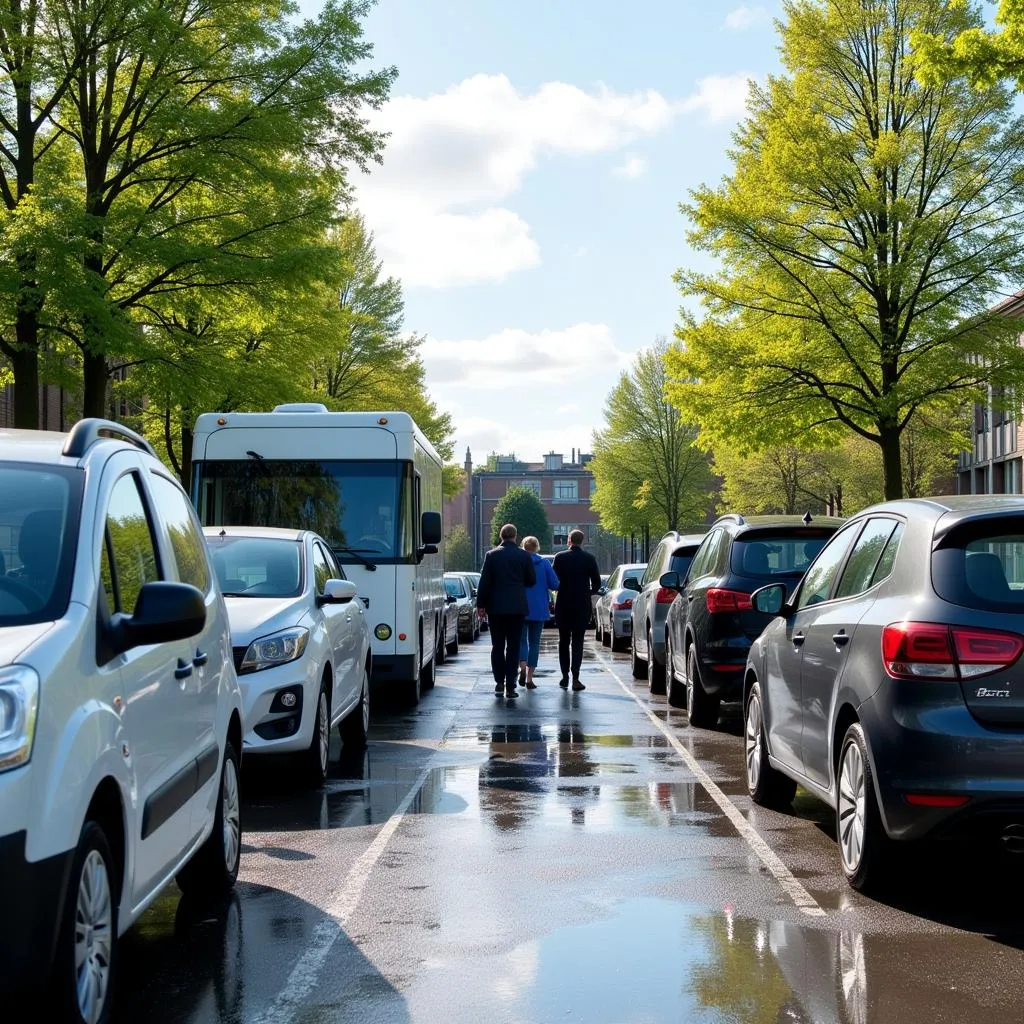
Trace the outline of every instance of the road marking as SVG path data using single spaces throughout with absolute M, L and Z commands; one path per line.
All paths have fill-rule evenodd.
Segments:
M 294 966 L 285 985 L 270 1006 L 254 1019 L 254 1024 L 290 1024 L 305 1009 L 328 956 L 335 943 L 345 933 L 374 869 L 410 807 L 431 773 L 464 705 L 464 700 L 452 713 L 451 721 L 434 749 L 434 753 L 414 781 L 410 789 L 364 853 L 353 864 L 342 886 L 325 909 L 326 917 L 315 928 L 303 953 Z M 467 692 L 467 697 L 474 692 L 475 686 Z
M 692 773 L 799 910 L 808 916 L 823 917 L 825 912 L 738 808 L 710 777 L 693 754 L 618 675 L 612 663 L 598 650 L 596 657 L 625 692 L 633 699 L 665 737 Z

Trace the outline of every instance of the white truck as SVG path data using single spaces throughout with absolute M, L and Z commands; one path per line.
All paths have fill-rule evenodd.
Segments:
M 267 413 L 203 413 L 196 422 L 192 455 L 192 498 L 204 526 L 266 526 L 313 530 L 328 541 L 347 578 L 355 582 L 367 608 L 373 639 L 372 665 L 375 689 L 400 690 L 414 704 L 434 682 L 436 666 L 445 641 L 445 595 L 441 546 L 442 460 L 408 414 L 396 412 L 349 413 L 331 412 L 320 404 L 291 404 Z

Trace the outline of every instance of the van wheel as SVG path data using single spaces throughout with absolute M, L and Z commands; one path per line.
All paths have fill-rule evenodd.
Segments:
M 83 827 L 74 858 L 62 914 L 53 974 L 53 992 L 61 1007 L 59 1019 L 82 1024 L 106 1024 L 110 1019 L 117 958 L 118 910 L 118 873 L 108 841 L 102 828 L 96 821 L 87 821 Z
M 420 675 L 420 686 L 421 692 L 429 690 L 434 687 L 436 679 L 436 669 L 437 657 L 436 653 L 425 666 L 422 667 Z
M 639 680 L 648 678 L 648 662 L 644 661 L 638 657 L 636 649 L 636 644 L 634 643 L 631 648 L 631 669 L 633 678 Z M 650 650 L 647 654 L 650 655 Z
M 457 630 L 455 637 L 450 643 L 445 646 L 445 651 L 448 656 L 453 656 L 457 654 L 459 649 L 460 639 L 461 639 Z
M 306 781 L 313 789 L 324 784 L 328 770 L 331 726 L 330 721 L 330 700 L 326 684 L 322 681 L 317 701 L 313 734 L 309 746 L 303 756 L 303 768 Z
M 234 886 L 239 869 L 241 846 L 239 759 L 230 741 L 226 741 L 221 776 L 220 792 L 215 815 L 213 830 L 204 844 L 178 874 L 176 880 L 183 892 L 192 893 L 213 899 L 222 897 Z
M 686 703 L 689 724 L 694 727 L 711 729 L 717 725 L 720 706 L 720 700 L 707 694 L 700 680 L 695 643 L 689 647 L 687 662 L 687 678 Z
M 844 738 L 839 759 L 836 810 L 837 835 L 843 871 L 850 885 L 858 891 L 867 892 L 880 889 L 889 874 L 892 842 L 884 830 L 875 795 L 872 770 L 868 759 L 866 742 L 861 724 L 855 723 L 849 727 Z
M 657 663 L 654 647 L 652 631 L 649 627 L 647 635 L 649 691 L 653 694 L 664 694 L 666 689 L 666 673 L 665 666 Z
M 342 721 L 339 726 L 339 732 L 343 747 L 343 752 L 362 750 L 366 747 L 370 720 L 370 682 L 368 674 L 364 668 L 361 694 L 359 704 Z
M 796 792 L 796 782 L 775 769 L 769 762 L 763 719 L 763 707 L 759 683 L 754 683 L 746 704 L 744 719 L 744 738 L 746 777 L 748 790 L 754 802 L 760 805 L 773 808 L 782 808 L 791 804 Z

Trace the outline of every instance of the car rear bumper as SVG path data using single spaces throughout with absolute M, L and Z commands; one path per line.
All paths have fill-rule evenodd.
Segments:
M 60 915 L 74 854 L 73 850 L 36 862 L 27 862 L 25 854 L 27 833 L 23 831 L 0 837 L 0 877 L 3 881 L 4 901 L 4 919 L 0 934 L 0 990 L 5 992 L 37 984 L 45 979 L 53 961 Z
M 742 685 L 751 643 L 750 639 L 744 635 L 724 638 L 697 648 L 701 682 L 706 693 L 723 701 L 740 700 L 742 696 Z
M 945 686 L 949 684 L 899 683 L 889 681 L 860 708 L 861 720 L 868 740 L 882 815 L 888 833 L 895 838 L 911 840 L 928 836 L 960 837 L 998 835 L 1007 824 L 1024 824 L 1024 728 L 994 730 L 977 723 L 957 693 L 944 703 L 901 702 L 899 696 L 904 687 Z M 961 807 L 924 807 L 911 804 L 907 796 L 968 798 Z

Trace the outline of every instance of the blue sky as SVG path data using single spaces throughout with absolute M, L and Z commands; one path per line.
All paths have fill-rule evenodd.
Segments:
M 386 265 L 405 285 L 408 330 L 427 336 L 423 349 L 432 395 L 455 416 L 458 459 L 469 444 L 478 463 L 493 449 L 536 459 L 546 450 L 588 449 L 608 392 L 637 351 L 673 329 L 680 299 L 671 279 L 674 270 L 699 258 L 688 249 L 679 203 L 699 183 L 716 181 L 728 168 L 726 149 L 743 104 L 746 80 L 776 70 L 775 0 L 743 4 L 727 0 L 641 0 L 629 6 L 604 0 L 520 0 L 516 4 L 491 0 L 382 0 L 365 23 L 379 63 L 397 65 L 400 77 L 379 123 L 393 134 L 382 168 L 357 181 L 358 196 Z

